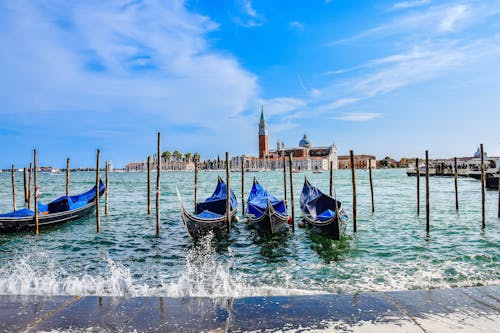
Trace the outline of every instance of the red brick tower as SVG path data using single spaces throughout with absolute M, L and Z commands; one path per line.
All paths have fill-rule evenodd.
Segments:
M 267 124 L 264 118 L 263 110 L 263 106 L 262 108 L 261 115 L 259 125 L 259 158 L 263 158 L 267 156 L 268 156 L 269 152 L 268 145 L 268 135 Z

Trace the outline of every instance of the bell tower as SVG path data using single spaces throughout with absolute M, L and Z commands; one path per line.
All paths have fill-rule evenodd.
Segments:
M 259 125 L 259 158 L 263 158 L 267 156 L 268 156 L 269 152 L 268 145 L 268 133 L 267 124 L 264 118 L 263 110 L 263 106 L 261 110 L 261 115 Z

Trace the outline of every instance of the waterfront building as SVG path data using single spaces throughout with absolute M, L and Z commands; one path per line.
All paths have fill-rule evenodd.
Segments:
M 283 168 L 283 156 L 293 156 L 293 168 L 298 171 L 303 170 L 328 170 L 331 160 L 333 163 L 333 168 L 337 169 L 338 165 L 337 152 L 337 147 L 333 144 L 329 146 L 313 146 L 311 141 L 305 134 L 299 142 L 297 147 L 286 147 L 283 141 L 278 141 L 275 149 L 269 149 L 268 128 L 262 109 L 258 129 L 258 157 L 250 156 L 237 156 L 232 158 L 232 168 L 241 168 L 243 159 L 245 160 L 245 168 L 255 170 L 274 170 Z

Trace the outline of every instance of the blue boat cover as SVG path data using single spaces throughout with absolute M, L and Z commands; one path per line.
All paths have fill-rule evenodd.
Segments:
M 70 196 L 63 196 L 53 201 L 48 204 L 48 210 L 50 214 L 53 213 L 63 212 L 73 210 L 82 207 L 95 200 L 96 190 L 96 185 L 93 188 L 86 192 L 78 195 Z M 104 184 L 100 180 L 99 187 L 99 191 L 102 192 L 105 188 Z
M 227 189 L 226 185 L 223 180 L 219 177 L 216 189 L 211 196 L 201 203 L 197 203 L 196 207 L 195 214 L 199 215 L 206 211 L 219 215 L 226 215 L 226 193 Z M 237 200 L 234 192 L 230 189 L 230 201 L 231 211 L 237 208 Z
M 316 187 L 310 184 L 306 178 L 304 185 L 301 195 L 300 200 L 300 205 L 303 212 L 309 215 L 314 219 L 323 221 L 328 220 L 335 217 L 335 211 L 341 207 L 341 202 L 337 201 L 333 198 L 323 193 Z
M 29 217 L 34 216 L 34 211 L 26 208 L 25 208 L 11 212 L 2 214 L 0 214 L 0 217 L 11 217 L 16 218 Z M 38 202 L 38 206 L 39 214 L 43 214 L 48 212 L 48 206 L 43 204 L 40 202 Z
M 96 185 L 90 190 L 82 194 L 71 196 L 63 196 L 51 202 L 47 205 L 45 205 L 38 201 L 38 207 L 39 215 L 45 214 L 49 214 L 67 211 L 75 209 L 82 207 L 95 200 Z M 17 218 L 34 216 L 34 211 L 25 208 L 16 211 L 3 214 L 0 214 L 0 217 L 17 217 Z M 104 191 L 105 187 L 101 180 L 100 181 L 99 188 L 100 192 Z
M 247 201 L 247 212 L 253 215 L 258 218 L 264 214 L 266 210 L 267 206 L 268 200 L 276 212 L 283 216 L 287 216 L 286 206 L 284 201 L 279 199 L 272 195 L 261 185 L 255 180 Z
M 199 218 L 206 219 L 217 219 L 224 215 L 222 215 L 211 212 L 207 210 L 205 210 L 200 213 L 201 214 L 195 215 Z

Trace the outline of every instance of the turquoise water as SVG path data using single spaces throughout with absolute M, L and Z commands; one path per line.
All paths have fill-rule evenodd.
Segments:
M 357 171 L 358 207 L 358 233 L 352 235 L 352 224 L 348 228 L 349 237 L 337 242 L 323 239 L 302 228 L 270 238 L 263 238 L 240 222 L 234 224 L 229 238 L 215 239 L 209 236 L 196 242 L 189 238 L 180 218 L 180 210 L 176 192 L 176 185 L 182 194 L 185 205 L 193 205 L 193 172 L 162 173 L 161 214 L 161 236 L 155 236 L 154 199 L 152 195 L 153 215 L 146 215 L 146 173 L 110 173 L 110 214 L 106 218 L 102 208 L 101 233 L 97 235 L 94 215 L 50 230 L 42 230 L 38 237 L 30 232 L 0 236 L 0 294 L 27 295 L 226 296 L 280 295 L 395 290 L 499 284 L 500 280 L 499 220 L 497 216 L 498 192 L 487 191 L 487 229 L 481 230 L 481 205 L 480 182 L 469 178 L 459 178 L 460 212 L 455 211 L 453 178 L 431 178 L 431 232 L 428 238 L 425 232 L 425 192 L 421 193 L 422 202 L 420 218 L 416 217 L 416 177 L 407 177 L 404 170 L 373 170 L 376 212 L 371 214 L 370 194 L 367 171 Z M 40 174 L 41 201 L 46 202 L 59 196 L 65 191 L 65 175 Z M 279 198 L 283 196 L 282 172 L 246 173 L 245 189 L 248 194 L 253 176 Z M 335 192 L 348 213 L 352 214 L 352 195 L 350 171 L 342 170 L 335 173 Z M 0 211 L 10 211 L 12 207 L 10 173 L 0 173 Z M 96 179 L 94 173 L 81 172 L 71 174 L 71 193 L 80 193 L 91 187 Z M 200 172 L 199 197 L 208 197 L 214 189 L 218 174 L 225 177 L 224 172 Z M 305 173 L 294 174 L 296 222 L 301 218 L 298 200 Z M 328 192 L 328 173 L 319 174 L 306 173 L 313 183 Z M 241 173 L 231 173 L 233 189 L 241 201 Z M 17 173 L 18 208 L 22 206 L 22 173 Z

